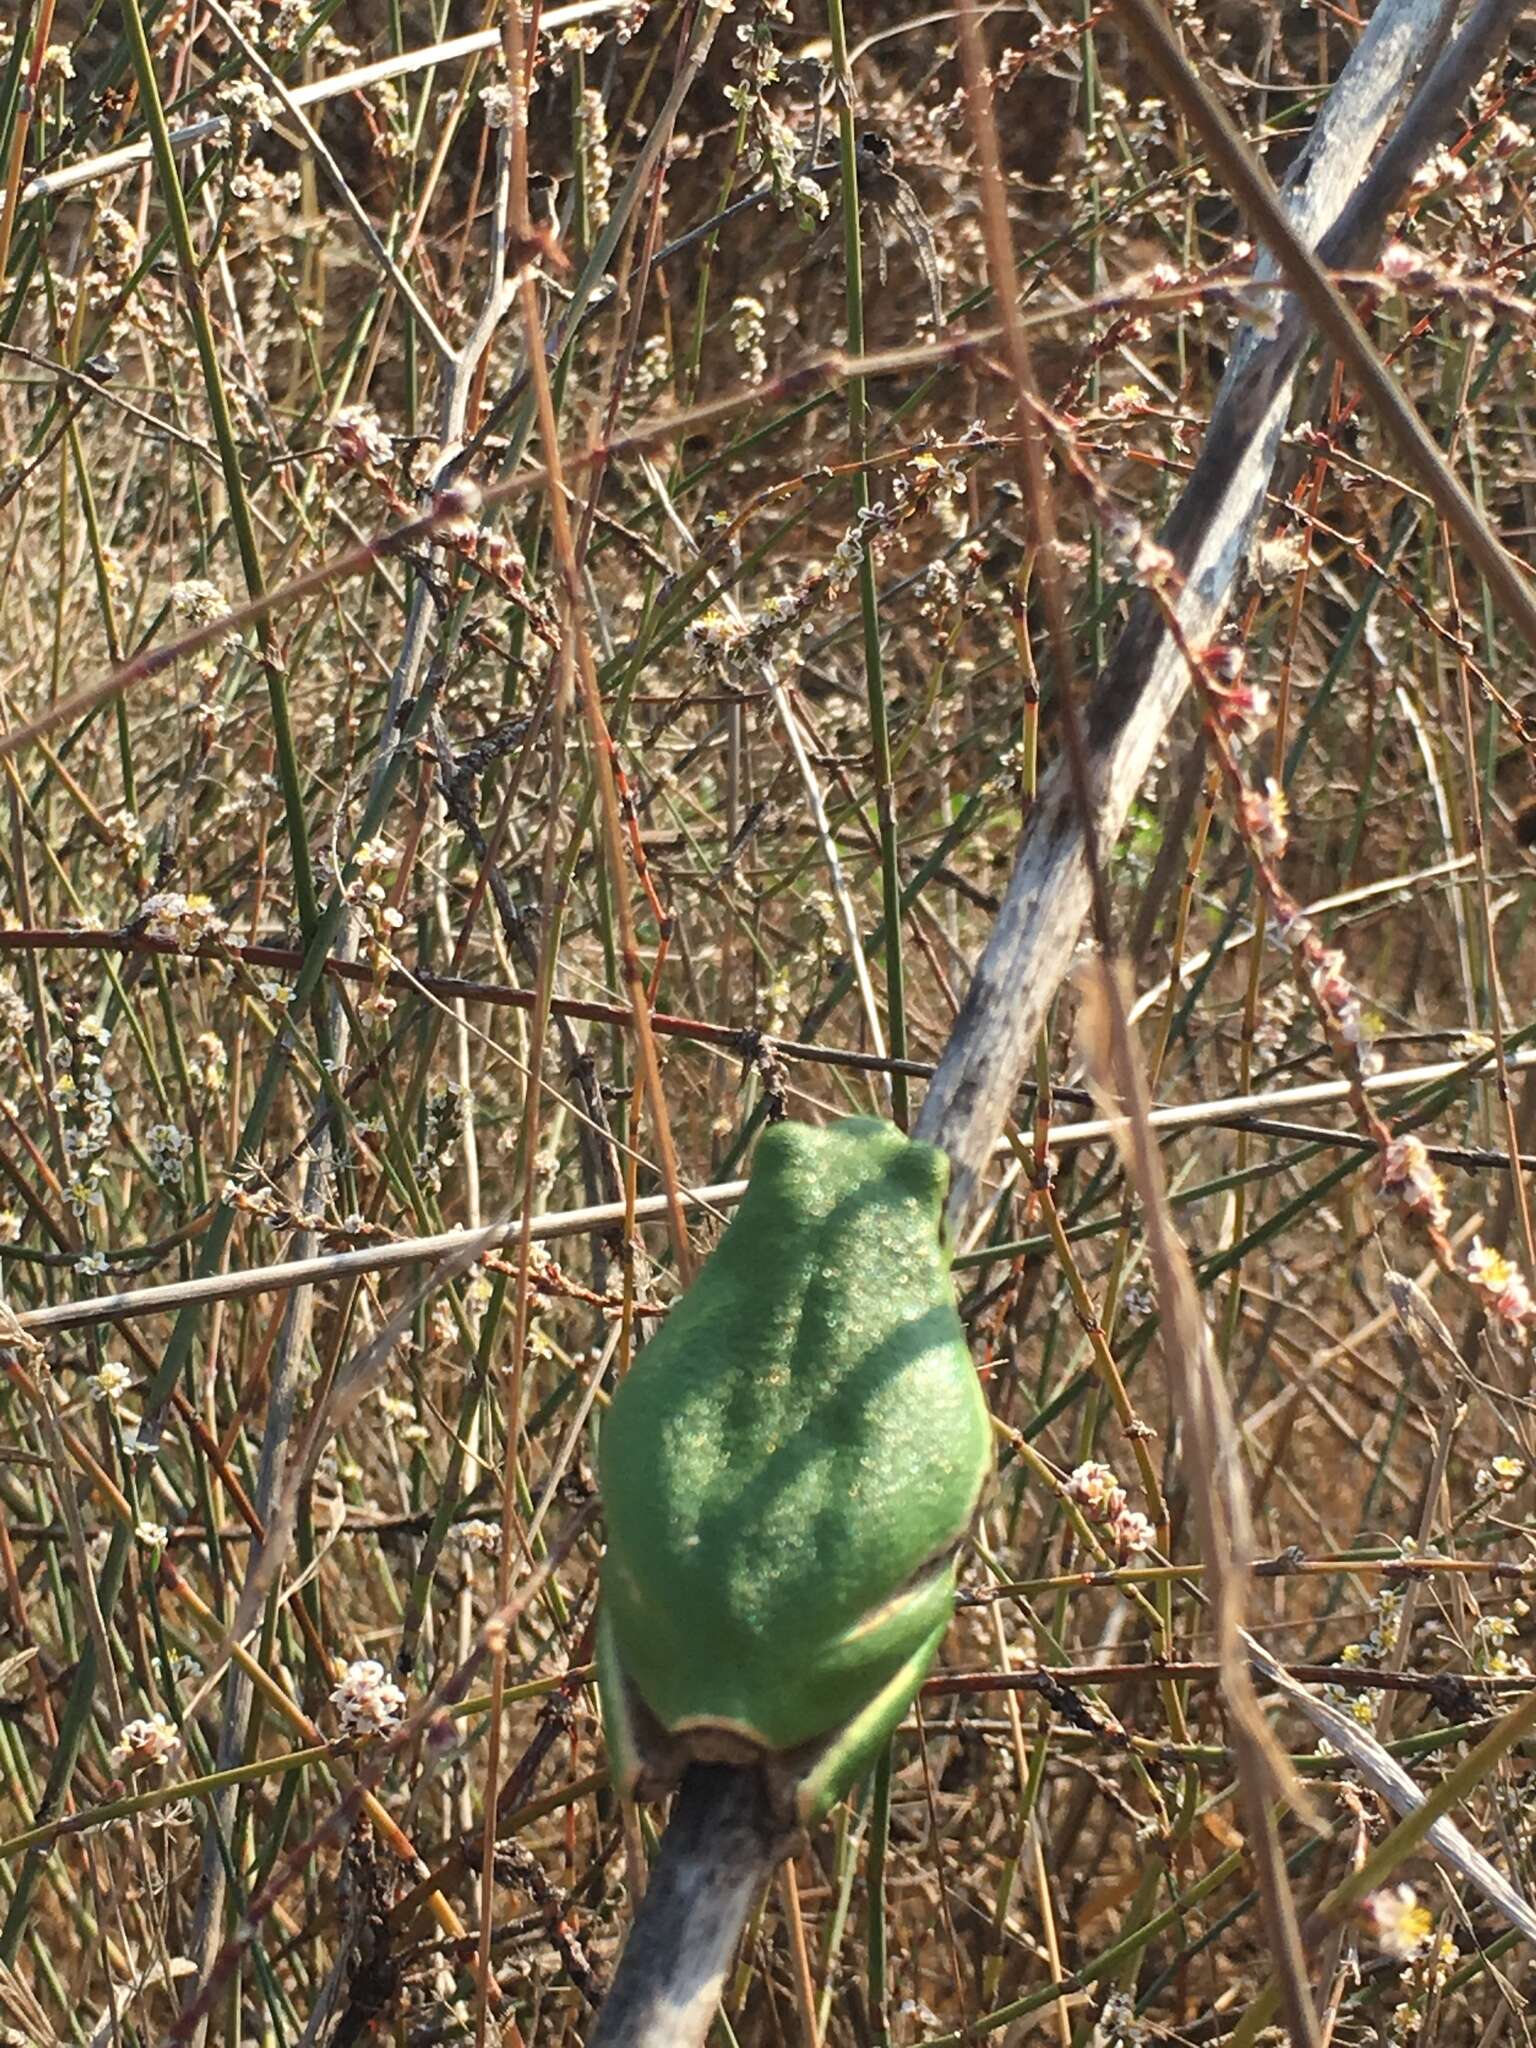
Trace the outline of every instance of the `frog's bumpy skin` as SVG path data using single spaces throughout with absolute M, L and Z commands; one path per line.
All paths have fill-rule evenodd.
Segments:
M 878 1705 L 877 1734 L 895 1725 L 921 1678 L 953 1607 L 954 1549 L 968 1525 L 990 1462 L 990 1422 L 955 1308 L 940 1223 L 948 1175 L 944 1155 L 875 1119 L 850 1119 L 824 1130 L 783 1122 L 759 1141 L 749 1191 L 714 1253 L 618 1390 L 603 1429 L 600 1464 L 607 1525 L 601 1682 L 616 1776 L 633 1788 L 638 1750 L 623 1694 L 631 1686 L 662 1729 L 683 1739 L 722 1729 L 776 1755 L 850 1731 L 848 1776 L 868 1762 L 869 1730 L 849 1726 Z M 821 1809 L 845 1787 L 822 1769 L 814 1803 Z

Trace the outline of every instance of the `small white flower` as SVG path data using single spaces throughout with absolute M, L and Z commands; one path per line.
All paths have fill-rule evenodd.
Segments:
M 1526 1469 L 1522 1460 L 1500 1455 L 1492 1458 L 1487 1466 L 1477 1468 L 1475 1484 L 1479 1493 L 1511 1493 L 1523 1478 Z
M 149 895 L 141 906 L 141 913 L 150 936 L 172 940 L 187 949 L 193 949 L 205 939 L 221 936 L 227 929 L 226 921 L 219 916 L 206 894 L 165 891 Z
M 1403 1961 L 1413 1960 L 1425 1952 L 1433 1932 L 1433 1917 L 1419 1902 L 1412 1886 L 1404 1883 L 1384 1888 L 1369 1895 L 1362 1904 L 1362 1914 L 1379 1947 L 1388 1955 Z
M 204 1031 L 194 1041 L 189 1060 L 189 1072 L 192 1080 L 212 1092 L 218 1092 L 227 1077 L 227 1051 L 217 1034 L 212 1031 Z
M 106 1403 L 113 1411 L 117 1410 L 132 1384 L 132 1376 L 127 1366 L 117 1359 L 104 1362 L 99 1372 L 91 1377 L 90 1382 L 95 1398 Z
M 376 412 L 369 406 L 357 406 L 342 409 L 332 422 L 331 431 L 333 448 L 339 460 L 348 467 L 388 467 L 393 461 L 393 442 L 383 427 Z
M 1136 2017 L 1134 1998 L 1123 1992 L 1113 1992 L 1106 1998 L 1091 2037 L 1090 2048 L 1141 2048 L 1150 2038 L 1148 2026 Z
M 172 586 L 168 596 L 172 610 L 183 623 L 193 626 L 207 625 L 229 609 L 225 595 L 216 584 L 206 579 L 187 579 Z
M 764 303 L 753 295 L 740 295 L 733 301 L 730 316 L 732 340 L 738 354 L 744 358 L 749 381 L 754 384 L 762 382 L 767 373 L 768 361 L 765 345 L 767 315 Z
M 498 81 L 480 90 L 479 98 L 486 126 L 494 130 L 509 127 L 512 123 L 515 111 L 515 98 L 511 86 L 504 81 Z
M 383 1733 L 398 1724 L 405 1708 L 405 1697 L 400 1688 L 389 1679 L 382 1664 L 372 1658 L 352 1661 L 329 1697 L 337 1714 L 343 1735 L 349 1737 L 365 1736 Z
M 1429 267 L 1423 257 L 1410 246 L 1400 241 L 1393 241 L 1384 248 L 1379 259 L 1379 266 L 1382 276 L 1392 282 L 1403 282 L 1416 278 L 1423 279 L 1428 273 Z
M 1124 1508 L 1126 1497 L 1111 1468 L 1101 1462 L 1088 1461 L 1075 1468 L 1069 1477 L 1066 1486 L 1067 1497 L 1082 1510 L 1091 1521 L 1108 1521 Z
M 158 1123 L 148 1128 L 145 1141 L 152 1174 L 163 1185 L 172 1186 L 181 1184 L 185 1159 L 192 1149 L 193 1141 L 190 1135 L 173 1123 Z
M 137 1771 L 160 1766 L 175 1746 L 178 1739 L 174 1726 L 161 1713 L 157 1712 L 146 1719 L 134 1719 L 124 1724 L 110 1754 L 113 1769 Z
M 1140 1512 L 1127 1507 L 1122 1509 L 1110 1520 L 1109 1533 L 1112 1546 L 1121 1562 L 1127 1562 L 1133 1557 L 1151 1549 L 1154 1541 L 1154 1530 L 1148 1518 Z

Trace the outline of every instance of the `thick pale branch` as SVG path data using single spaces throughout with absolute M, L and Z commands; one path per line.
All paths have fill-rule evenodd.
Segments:
M 789 1846 L 771 1819 L 759 1772 L 732 1766 L 695 1764 L 685 1776 L 645 1895 L 629 1937 L 621 1967 L 587 2048 L 689 2048 L 705 2039 L 745 1920 L 758 1889 Z
M 918 1120 L 917 1133 L 944 1147 L 954 1165 L 949 1217 L 957 1232 L 981 1199 L 981 1175 L 1030 1058 L 1043 1020 L 1068 968 L 1090 902 L 1083 833 L 1066 775 L 1057 769 L 1047 780 L 1023 834 L 1002 907 Z M 1486 1 L 1422 86 L 1375 174 L 1364 175 L 1394 105 L 1441 39 L 1453 10 L 1442 0 L 1384 0 L 1339 80 L 1283 192 L 1295 231 L 1340 264 L 1369 255 L 1414 171 L 1441 135 L 1451 94 L 1459 99 L 1498 46 Z M 1257 529 L 1289 411 L 1295 376 L 1312 329 L 1304 312 L 1288 301 L 1273 333 L 1241 332 L 1221 387 L 1201 458 L 1162 535 L 1183 582 L 1177 609 L 1184 635 L 1196 647 L 1209 641 L 1223 615 Z M 1113 846 L 1168 723 L 1188 687 L 1187 667 L 1150 601 L 1139 599 L 1091 698 L 1086 721 L 1097 844 Z M 1269 281 L 1274 267 L 1265 259 L 1255 275 Z M 1501 6 L 1504 30 L 1515 9 Z

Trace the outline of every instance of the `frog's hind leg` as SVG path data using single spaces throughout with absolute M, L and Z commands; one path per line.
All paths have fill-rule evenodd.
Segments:
M 857 1716 L 812 1748 L 804 1769 L 794 1776 L 792 1790 L 796 1814 L 804 1828 L 813 1826 L 844 1791 L 867 1772 L 896 1729 L 928 1671 L 951 1618 L 947 1612 L 882 1689 Z M 768 1767 L 794 1769 L 792 1760 L 774 1758 Z M 807 1757 L 803 1750 L 794 1761 Z
M 664 1797 L 680 1780 L 690 1758 L 689 1746 L 668 1731 L 654 1714 L 624 1670 L 607 1606 L 600 1604 L 595 1641 L 596 1674 L 612 1784 L 621 1797 L 642 1800 Z

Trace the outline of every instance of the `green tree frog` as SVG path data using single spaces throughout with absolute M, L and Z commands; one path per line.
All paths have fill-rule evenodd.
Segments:
M 601 1432 L 600 1475 L 608 1530 L 596 1657 L 614 1783 L 628 1796 L 658 1797 L 691 1761 L 761 1762 L 784 1814 L 809 1825 L 869 1767 L 915 1695 L 952 1614 L 958 1551 L 991 1463 L 990 1420 L 956 1310 L 941 1222 L 949 1168 L 943 1153 L 876 1119 L 850 1118 L 823 1129 L 783 1121 L 760 1139 L 746 1196 L 714 1252 L 617 1390 Z

